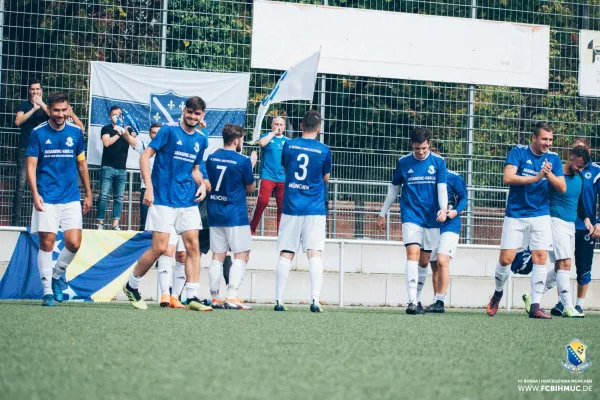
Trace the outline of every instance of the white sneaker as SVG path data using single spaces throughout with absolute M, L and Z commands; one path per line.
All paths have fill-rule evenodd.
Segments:
M 105 229 L 103 224 L 97 224 L 97 230 L 103 230 Z
M 240 299 L 236 297 L 237 298 L 226 298 L 224 302 L 223 303 L 226 309 L 248 310 L 252 310 L 253 309 L 249 306 L 245 305 Z
M 119 225 L 115 226 L 113 226 L 112 229 L 116 231 L 120 231 L 121 229 Z

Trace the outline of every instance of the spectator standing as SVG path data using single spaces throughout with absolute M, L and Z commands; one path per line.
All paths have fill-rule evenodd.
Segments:
M 254 235 L 262 215 L 269 202 L 272 193 L 274 192 L 277 205 L 277 229 L 278 231 L 281 218 L 283 205 L 284 192 L 285 172 L 281 162 L 282 153 L 285 142 L 290 140 L 283 135 L 285 128 L 285 122 L 283 118 L 278 117 L 273 120 L 271 133 L 263 133 L 258 141 L 259 146 L 262 148 L 262 160 L 261 165 L 259 194 L 257 199 L 253 217 L 250 226 L 252 234 Z
M 19 226 L 26 179 L 26 160 L 25 153 L 28 145 L 31 132 L 35 127 L 48 120 L 47 106 L 42 99 L 43 90 L 39 79 L 34 79 L 29 82 L 28 89 L 29 99 L 18 106 L 15 120 L 15 124 L 21 131 L 16 152 L 16 184 L 13 202 L 13 212 L 11 226 Z
M 104 146 L 101 163 L 101 170 L 100 189 L 97 210 L 97 229 L 104 230 L 104 222 L 109 194 L 112 187 L 113 193 L 113 213 L 112 230 L 120 230 L 119 222 L 123 206 L 123 197 L 127 179 L 126 174 L 126 165 L 129 147 L 129 143 L 123 137 L 124 129 L 118 123 L 122 115 L 122 109 L 116 105 L 110 108 L 110 115 L 111 123 L 103 127 L 101 131 L 101 138 Z

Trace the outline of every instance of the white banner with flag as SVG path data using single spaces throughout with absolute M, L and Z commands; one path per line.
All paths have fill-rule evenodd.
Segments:
M 213 148 L 222 146 L 221 132 L 224 125 L 230 123 L 244 126 L 249 88 L 250 73 L 222 73 L 189 71 L 154 68 L 102 62 L 91 62 L 90 104 L 88 150 L 88 163 L 94 165 L 101 165 L 103 147 L 100 135 L 102 127 L 110 123 L 109 109 L 115 104 L 120 107 L 138 122 L 142 141 L 149 141 L 148 132 L 152 124 L 179 121 L 186 99 L 192 96 L 199 96 L 207 103 L 207 109 L 205 117 L 209 139 L 209 154 Z M 130 148 L 127 163 L 127 169 L 139 169 L 139 154 Z
M 292 67 L 283 74 L 269 95 L 262 101 L 257 114 L 256 123 L 253 133 L 252 142 L 256 142 L 259 138 L 263 120 L 269 108 L 270 104 L 291 100 L 307 100 L 312 101 L 313 98 L 320 56 L 320 50 L 309 56 Z
M 581 30 L 579 38 L 579 96 L 600 97 L 600 31 Z

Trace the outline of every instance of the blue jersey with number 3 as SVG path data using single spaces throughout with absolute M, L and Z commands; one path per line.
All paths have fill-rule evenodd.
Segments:
M 212 191 L 208 194 L 208 218 L 210 227 L 228 227 L 249 225 L 246 198 L 246 185 L 251 185 L 254 181 L 251 162 L 249 158 L 232 150 L 219 149 L 209 156 L 206 162 L 206 167 Z
M 323 177 L 331 172 L 331 152 L 329 147 L 314 139 L 298 138 L 287 142 L 283 146 L 281 163 L 285 170 L 285 181 L 283 213 L 287 215 L 297 216 L 318 215 L 326 215 L 324 192 L 324 182 Z

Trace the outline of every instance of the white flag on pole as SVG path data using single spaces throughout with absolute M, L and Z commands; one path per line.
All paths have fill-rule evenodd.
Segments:
M 255 128 L 254 127 L 252 142 L 254 143 L 259 139 L 263 120 L 269 108 L 270 104 L 291 100 L 312 100 L 316 81 L 320 56 L 320 50 L 309 56 L 292 67 L 283 74 L 271 92 L 262 102 L 258 110 Z

